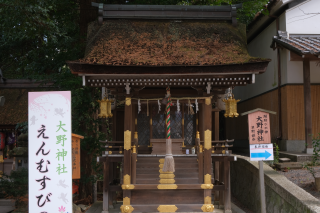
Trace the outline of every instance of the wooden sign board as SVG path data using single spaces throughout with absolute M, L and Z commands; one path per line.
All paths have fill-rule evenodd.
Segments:
M 252 144 L 266 144 L 271 143 L 270 126 L 270 124 L 269 113 L 261 111 L 257 111 L 249 114 L 248 115 L 249 139 L 249 143 Z
M 80 139 L 82 139 L 85 137 L 72 133 L 72 179 L 80 179 Z

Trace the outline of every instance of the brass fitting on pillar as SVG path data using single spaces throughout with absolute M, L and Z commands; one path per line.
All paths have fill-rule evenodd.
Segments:
M 200 134 L 198 130 L 196 133 L 196 138 L 199 139 L 200 139 Z
M 135 153 L 136 155 L 136 145 L 132 146 L 132 153 Z
M 134 132 L 134 139 L 138 139 L 138 132 Z

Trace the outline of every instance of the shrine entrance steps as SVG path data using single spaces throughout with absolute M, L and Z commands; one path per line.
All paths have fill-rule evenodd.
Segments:
M 176 189 L 168 189 L 164 186 L 162 190 L 161 185 L 168 185 L 164 183 L 160 184 L 160 174 L 161 164 L 159 160 L 165 158 L 153 157 L 138 157 L 136 164 L 136 179 L 135 188 L 131 192 L 131 204 L 134 209 L 134 212 L 164 212 L 158 208 L 177 208 L 175 212 L 202 212 L 201 208 L 204 204 L 204 189 L 201 188 L 201 184 L 199 180 L 199 174 L 197 157 L 175 157 L 175 161 L 174 184 L 176 184 Z

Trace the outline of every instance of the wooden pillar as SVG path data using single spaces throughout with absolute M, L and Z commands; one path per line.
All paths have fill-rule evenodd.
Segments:
M 219 182 L 225 184 L 224 179 L 224 161 L 220 161 L 219 164 Z M 219 191 L 219 205 L 223 206 L 224 204 L 224 191 Z
M 311 95 L 310 76 L 310 60 L 306 58 L 304 58 L 303 61 L 303 69 L 304 89 L 304 100 L 305 120 L 305 140 L 307 144 L 307 148 L 306 152 L 312 154 L 313 150 L 312 149 L 312 118 L 311 99 Z
M 108 179 L 109 184 L 111 182 L 113 182 L 114 178 L 114 172 L 113 174 L 114 168 L 114 162 L 109 162 L 109 169 L 108 167 L 109 172 L 106 174 L 109 175 L 109 181 Z M 115 192 L 109 191 L 108 196 L 108 198 L 109 208 L 113 208 L 113 193 Z
M 104 177 L 103 182 L 103 211 L 100 213 L 108 213 L 109 205 L 109 173 L 109 159 L 107 156 L 106 159 L 104 163 L 103 176 Z
M 219 111 L 215 111 L 214 114 L 214 139 L 215 141 L 219 141 Z M 214 178 L 215 180 L 219 180 L 219 161 L 215 161 L 214 164 Z M 219 191 L 215 191 L 214 194 L 214 201 L 219 201 Z
M 202 134 L 203 135 L 204 147 L 204 176 L 205 184 L 212 183 L 212 161 L 211 157 L 212 149 L 212 109 L 211 98 L 209 97 L 205 99 L 205 103 L 202 104 L 202 109 L 203 113 L 202 114 L 201 125 L 203 130 L 200 132 L 200 136 Z M 212 190 L 210 189 L 205 189 L 204 192 L 204 199 L 207 204 L 208 204 L 206 200 L 210 200 L 210 205 L 212 201 L 211 196 L 212 198 Z
M 127 96 L 126 99 L 125 103 L 124 120 L 124 159 L 123 172 L 123 176 L 129 175 L 131 180 L 131 149 L 133 136 L 134 132 L 133 133 L 134 127 L 133 110 L 133 106 L 131 102 L 131 97 Z M 129 190 L 123 190 L 123 196 L 124 200 L 126 198 L 131 199 L 131 191 Z
M 183 104 L 181 104 L 180 105 L 182 118 L 181 126 L 182 130 L 182 138 L 184 139 L 185 138 L 184 135 L 184 120 L 185 122 L 184 117 L 184 108 Z M 181 106 L 182 105 L 182 108 Z
M 230 162 L 227 157 L 224 157 L 224 182 L 225 186 L 224 197 L 224 208 L 225 212 L 223 213 L 232 213 L 231 208 L 231 195 L 230 178 Z
M 151 142 L 150 142 L 153 137 L 153 130 L 152 126 L 153 128 L 152 123 L 152 107 L 153 107 L 150 103 L 149 113 L 150 121 L 149 122 L 150 128 L 149 145 L 148 147 L 152 147 L 152 146 Z
M 211 161 L 212 143 L 212 114 L 211 116 L 212 111 L 211 98 L 206 98 L 204 104 L 202 104 L 203 108 L 202 120 L 203 132 L 202 131 L 204 142 L 204 173 L 207 174 L 212 175 L 212 165 Z

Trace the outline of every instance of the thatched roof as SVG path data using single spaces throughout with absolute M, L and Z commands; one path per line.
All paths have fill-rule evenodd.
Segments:
M 165 66 L 178 65 L 187 66 L 235 64 L 240 64 L 252 62 L 261 62 L 266 60 L 249 56 L 247 51 L 245 25 L 239 24 L 236 28 L 230 23 L 226 21 L 204 20 L 153 20 L 121 19 L 106 19 L 101 26 L 96 22 L 92 22 L 88 28 L 88 37 L 85 57 L 77 62 L 88 64 L 113 65 L 138 65 Z
M 15 125 L 18 123 L 24 122 L 28 121 L 28 93 L 29 91 L 25 89 L 1 89 L 0 92 L 0 96 L 4 96 L 5 98 L 5 105 L 0 107 L 0 125 Z

